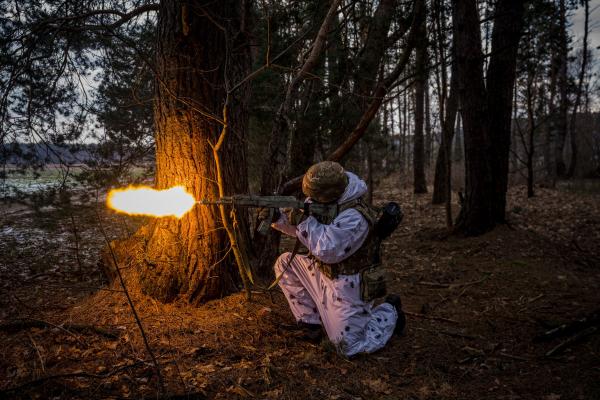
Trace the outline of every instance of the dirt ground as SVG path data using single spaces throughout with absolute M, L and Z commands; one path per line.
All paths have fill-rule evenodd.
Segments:
M 478 238 L 462 238 L 445 234 L 443 208 L 429 205 L 430 195 L 415 196 L 394 177 L 381 182 L 375 193 L 376 201 L 393 200 L 400 202 L 406 215 L 403 224 L 385 244 L 384 259 L 390 273 L 389 291 L 401 294 L 408 317 L 407 331 L 378 352 L 345 360 L 324 340 L 319 346 L 297 339 L 293 319 L 281 292 L 255 293 L 249 303 L 239 293 L 194 309 L 184 304 L 160 304 L 134 291 L 133 299 L 168 392 L 157 396 L 160 383 L 120 286 L 106 286 L 97 266 L 98 252 L 104 244 L 94 207 L 75 207 L 68 211 L 49 209 L 35 212 L 20 206 L 1 206 L 0 214 L 0 398 L 115 398 L 400 399 L 600 399 L 600 337 L 598 315 L 600 304 L 600 194 L 537 188 L 537 197 L 528 200 L 523 186 L 510 189 L 508 215 L 510 223 Z M 101 213 L 111 239 L 132 232 L 141 221 Z M 537 335 L 595 313 L 596 320 L 545 340 L 534 340 Z

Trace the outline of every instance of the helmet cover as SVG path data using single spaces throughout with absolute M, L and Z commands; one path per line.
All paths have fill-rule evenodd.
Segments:
M 330 203 L 339 199 L 344 192 L 348 183 L 348 178 L 343 167 L 339 163 L 331 161 L 324 161 L 315 164 L 308 169 L 303 178 L 302 185 L 303 193 L 307 196 L 320 203 Z

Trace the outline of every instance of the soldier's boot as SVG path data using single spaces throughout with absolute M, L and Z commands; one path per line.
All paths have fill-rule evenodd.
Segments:
M 405 314 L 402 309 L 402 304 L 400 296 L 395 294 L 391 294 L 386 297 L 384 301 L 392 305 L 396 310 L 398 316 L 395 328 L 393 333 L 400 336 L 404 331 L 406 324 L 406 318 Z
M 311 324 L 302 322 L 298 322 L 299 328 L 300 326 L 300 331 L 299 338 L 308 342 L 316 344 L 320 343 L 322 339 L 323 335 L 323 330 L 321 324 Z
M 323 336 L 323 330 L 321 324 L 311 324 L 300 321 L 295 324 L 291 325 L 285 324 L 279 324 L 282 328 L 290 332 L 293 337 L 312 343 L 316 344 L 320 343 Z

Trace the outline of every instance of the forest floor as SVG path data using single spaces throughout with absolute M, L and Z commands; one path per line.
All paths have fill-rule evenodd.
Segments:
M 508 211 L 509 225 L 472 239 L 446 235 L 443 207 L 429 205 L 430 195 L 416 196 L 391 177 L 381 182 L 375 193 L 376 201 L 398 200 L 405 212 L 404 223 L 385 244 L 384 259 L 391 275 L 389 291 L 401 294 L 409 318 L 405 335 L 395 336 L 381 352 L 347 359 L 339 356 L 325 340 L 319 346 L 300 340 L 290 328 L 295 322 L 279 289 L 269 295 L 255 293 L 249 303 L 239 293 L 195 308 L 180 303 L 162 304 L 133 291 L 133 299 L 168 390 L 172 398 L 361 399 L 600 399 L 600 338 L 598 312 L 600 305 L 600 194 L 537 188 L 536 198 L 527 199 L 523 186 L 510 189 Z M 125 297 L 118 285 L 107 287 L 97 266 L 99 250 L 104 245 L 95 208 L 79 206 L 66 211 L 49 208 L 35 212 L 25 207 L 3 205 L 0 211 L 0 398 L 157 398 L 157 377 Z M 111 239 L 132 232 L 141 219 L 122 218 L 103 212 L 104 223 Z M 546 340 L 534 340 L 539 334 L 595 313 L 596 320 Z

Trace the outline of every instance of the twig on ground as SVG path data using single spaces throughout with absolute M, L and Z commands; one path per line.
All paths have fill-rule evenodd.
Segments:
M 108 330 L 90 325 L 68 324 L 57 325 L 46 321 L 34 319 L 24 318 L 19 320 L 11 322 L 0 324 L 0 331 L 13 332 L 31 328 L 46 328 L 51 327 L 60 329 L 72 335 L 74 334 L 70 331 L 83 332 L 90 331 L 114 340 L 118 338 L 117 334 Z
M 433 288 L 449 289 L 453 289 L 470 286 L 482 283 L 488 279 L 492 275 L 487 275 L 481 279 L 474 281 L 462 283 L 457 283 L 449 284 L 434 282 L 422 281 L 418 282 L 419 285 L 426 286 Z
M 33 338 L 28 332 L 27 334 L 28 338 L 29 338 L 38 357 L 40 361 L 40 364 L 42 372 L 45 373 L 45 364 L 43 358 L 39 349 L 39 347 Z
M 530 299 L 527 303 L 530 304 L 538 300 L 543 297 L 544 297 L 544 294 L 543 293 L 535 297 Z
M 560 352 L 570 345 L 580 341 L 586 337 L 592 335 L 598 331 L 598 327 L 592 326 L 568 338 L 552 349 L 545 354 L 545 357 L 550 357 Z
M 462 338 L 470 340 L 482 339 L 482 337 L 478 337 L 457 332 L 440 330 L 433 330 L 416 327 L 414 329 L 423 331 L 431 333 L 441 334 L 444 335 L 457 338 Z
M 442 317 L 430 316 L 424 314 L 405 311 L 404 312 L 405 314 L 409 316 L 426 319 L 437 320 L 451 323 L 455 323 L 457 324 L 460 322 L 455 320 L 447 318 Z
M 104 379 L 112 376 L 122 371 L 136 366 L 141 364 L 145 364 L 147 361 L 143 360 L 141 361 L 137 361 L 133 363 L 121 366 L 105 374 L 93 374 L 85 372 L 78 372 L 59 374 L 46 376 L 41 378 L 26 382 L 20 385 L 8 389 L 0 390 L 0 398 L 9 398 L 9 394 L 18 392 L 24 389 L 31 389 L 46 382 L 59 379 L 81 378 L 100 379 Z
M 543 293 L 539 295 L 532 298 L 528 300 L 526 304 L 528 305 L 544 297 L 544 295 Z M 523 306 L 519 311 L 519 313 L 521 313 L 526 310 L 527 310 L 527 306 Z
M 530 359 L 525 357 L 519 356 L 514 355 L 503 352 L 499 352 L 498 354 L 503 357 L 504 357 L 520 361 L 530 361 Z
M 128 290 L 124 280 L 115 254 L 107 234 L 102 224 L 102 220 L 97 209 L 96 214 L 100 230 L 108 247 L 110 253 L 122 288 L 131 309 L 137 325 L 140 331 L 145 347 L 151 358 L 157 375 L 160 393 L 165 393 L 165 386 L 158 362 L 150 346 L 144 329 Z
M 33 311 L 39 311 L 39 308 L 32 306 L 26 303 L 17 296 L 16 294 L 12 293 L 11 296 L 20 304 L 26 308 Z
M 545 341 L 579 332 L 591 326 L 600 326 L 600 309 L 599 309 L 573 322 L 563 324 L 534 337 L 533 342 Z
M 76 259 L 78 266 L 78 275 L 79 280 L 82 280 L 83 266 L 80 255 L 79 237 L 74 217 L 72 211 L 70 214 L 71 225 L 72 227 L 72 231 L 74 238 L 74 248 Z

